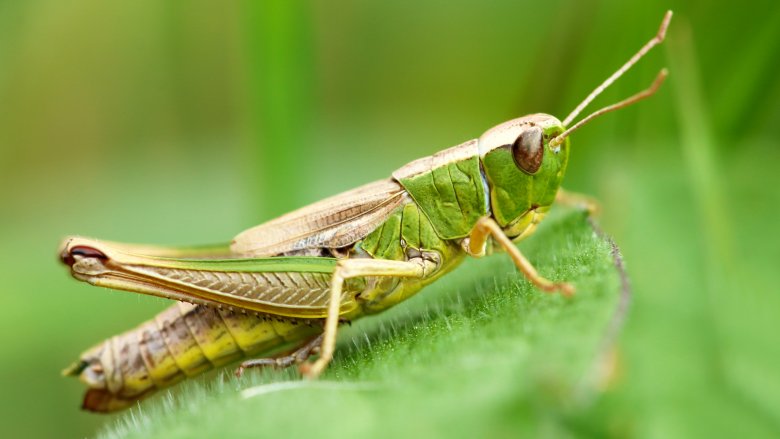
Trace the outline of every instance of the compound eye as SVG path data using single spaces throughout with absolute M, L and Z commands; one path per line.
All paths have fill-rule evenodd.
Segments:
M 512 146 L 512 153 L 515 163 L 520 169 L 529 174 L 535 174 L 541 166 L 544 152 L 543 143 L 543 131 L 541 127 L 533 126 L 523 131 L 517 138 Z

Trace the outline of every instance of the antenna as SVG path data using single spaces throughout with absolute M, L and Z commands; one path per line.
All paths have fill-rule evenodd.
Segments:
M 631 105 L 639 101 L 651 96 L 657 91 L 668 75 L 667 69 L 662 69 L 656 77 L 650 87 L 624 100 L 600 109 L 594 112 L 582 119 L 574 125 L 555 137 L 549 142 L 549 146 L 552 147 L 562 144 L 566 137 L 595 118 L 602 115 Z
M 668 27 L 672 16 L 672 11 L 668 10 L 664 16 L 660 26 L 656 35 L 649 41 L 633 56 L 622 66 L 601 84 L 597 87 L 563 120 L 563 126 L 568 126 L 577 115 L 599 95 L 635 64 L 650 50 L 655 46 L 663 42 Z

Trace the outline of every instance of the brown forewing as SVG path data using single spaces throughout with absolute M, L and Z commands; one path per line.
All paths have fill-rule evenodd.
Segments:
M 251 257 L 260 257 L 277 255 L 309 249 L 322 248 L 341 248 L 354 243 L 364 237 L 384 221 L 390 213 L 409 198 L 405 191 L 395 180 L 387 179 L 374 182 L 312 204 L 240 233 L 232 242 L 231 249 L 236 254 Z

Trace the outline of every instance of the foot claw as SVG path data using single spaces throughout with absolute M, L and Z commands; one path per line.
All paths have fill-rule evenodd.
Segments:
M 572 284 L 568 283 L 559 283 L 555 284 L 556 288 L 563 296 L 568 298 L 573 296 L 576 290 L 574 286 Z
M 308 362 L 303 362 L 298 365 L 299 372 L 300 372 L 303 377 L 307 379 L 311 379 L 316 378 L 312 373 L 313 372 L 312 367 L 312 363 Z
M 548 283 L 541 285 L 537 285 L 541 290 L 547 293 L 554 293 L 558 292 L 565 297 L 569 297 L 573 296 L 576 290 L 572 284 L 565 282 L 548 282 Z
M 328 363 L 323 364 L 319 360 L 312 362 L 304 362 L 299 365 L 299 370 L 304 378 L 310 380 L 314 380 L 318 378 L 321 374 L 327 364 Z

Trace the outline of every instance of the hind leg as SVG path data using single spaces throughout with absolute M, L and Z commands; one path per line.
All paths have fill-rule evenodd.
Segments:
M 297 364 L 301 364 L 312 355 L 318 353 L 322 344 L 324 334 L 320 334 L 301 345 L 290 352 L 276 357 L 260 358 L 248 360 L 241 363 L 235 372 L 236 376 L 241 377 L 246 369 L 250 368 L 270 366 L 280 368 L 285 368 Z

